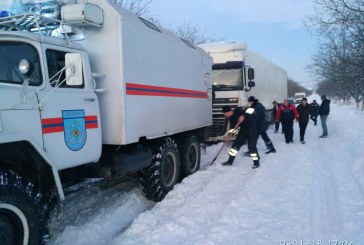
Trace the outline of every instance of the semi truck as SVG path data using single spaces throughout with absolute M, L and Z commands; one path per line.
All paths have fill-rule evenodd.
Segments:
M 218 43 L 213 43 L 198 45 L 213 57 L 213 65 L 212 72 L 214 99 L 213 102 L 213 124 L 210 129 L 210 141 L 216 141 L 222 139 L 229 127 L 222 112 L 222 107 L 227 105 L 233 108 L 247 106 L 247 100 L 249 96 L 255 96 L 265 107 L 268 121 L 273 120 L 271 117 L 272 103 L 274 100 L 281 102 L 287 98 L 287 72 L 283 69 L 276 65 L 249 49 L 245 43 L 233 43 L 222 42 Z
M 297 104 L 301 103 L 302 99 L 306 97 L 306 93 L 304 92 L 298 92 L 300 93 L 295 93 L 295 100 L 294 98 L 295 104 Z
M 212 123 L 212 57 L 200 48 L 158 27 L 149 21 L 116 6 L 105 0 L 15 0 L 2 2 L 0 25 L 0 244 L 44 244 L 47 240 L 48 234 L 47 227 L 50 211 L 65 199 L 64 186 L 75 184 L 89 176 L 110 180 L 117 180 L 130 173 L 138 173 L 144 191 L 148 199 L 159 201 L 183 178 L 199 170 L 201 153 L 200 143 L 208 138 L 208 128 Z

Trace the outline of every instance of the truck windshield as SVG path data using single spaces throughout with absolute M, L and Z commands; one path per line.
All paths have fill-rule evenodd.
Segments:
M 26 76 L 20 73 L 18 68 L 20 60 L 27 59 L 34 69 L 32 71 L 29 75 L 30 81 L 29 85 L 34 85 L 32 86 L 41 85 L 42 81 L 41 71 L 39 58 L 37 50 L 32 46 L 28 44 L 23 43 L 9 42 L 0 42 L 0 83 L 22 84 L 26 78 Z
M 242 69 L 222 69 L 220 70 L 213 70 L 212 74 L 214 89 L 217 90 L 242 90 L 243 88 L 242 73 Z

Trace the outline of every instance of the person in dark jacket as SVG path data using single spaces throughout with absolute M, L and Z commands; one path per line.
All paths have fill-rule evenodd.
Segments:
M 286 142 L 287 144 L 293 142 L 293 135 L 294 133 L 293 128 L 293 123 L 295 118 L 297 121 L 297 116 L 298 114 L 296 109 L 295 106 L 290 104 L 286 98 L 283 103 L 284 104 L 279 107 L 277 114 L 276 121 L 277 121 L 281 120 Z
M 328 135 L 327 124 L 326 125 L 327 118 L 330 112 L 330 100 L 327 99 L 325 95 L 322 95 L 321 98 L 322 102 L 319 108 L 319 113 L 321 121 L 322 128 L 323 130 L 323 134 L 319 137 L 322 138 L 327 138 Z
M 260 159 L 256 145 L 258 136 L 257 133 L 257 119 L 258 115 L 254 108 L 248 108 L 244 110 L 239 107 L 233 110 L 229 106 L 225 106 L 221 109 L 225 117 L 229 119 L 231 128 L 235 128 L 238 123 L 240 123 L 240 129 L 236 138 L 229 152 L 229 158 L 227 162 L 221 164 L 225 166 L 232 165 L 234 161 L 236 156 L 242 145 L 244 145 L 247 140 L 248 143 L 248 148 L 250 156 L 254 162 L 253 168 L 257 168 L 260 166 L 259 159 Z
M 276 151 L 273 144 L 271 140 L 267 134 L 267 123 L 265 111 L 265 107 L 253 96 L 249 96 L 248 100 L 250 107 L 250 108 L 254 108 L 257 114 L 257 127 L 258 139 L 260 135 L 264 141 L 267 148 L 267 150 L 266 154 L 272 153 L 276 153 Z
M 274 100 L 272 103 L 273 104 L 272 113 L 272 118 L 275 120 L 275 118 L 276 118 L 279 106 L 278 102 Z M 274 133 L 278 133 L 279 129 L 280 122 L 275 121 L 275 128 L 275 129 Z
M 317 124 L 317 117 L 319 113 L 319 109 L 320 105 L 315 101 L 317 100 L 313 100 L 313 101 L 310 105 L 310 118 L 314 123 L 315 127 Z
M 300 140 L 303 145 L 305 143 L 304 139 L 305 133 L 309 120 L 310 107 L 307 102 L 307 98 L 303 98 L 301 101 L 301 103 L 297 106 L 298 118 L 299 125 L 300 129 Z

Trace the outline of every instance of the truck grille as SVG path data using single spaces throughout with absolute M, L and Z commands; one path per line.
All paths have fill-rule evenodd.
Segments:
M 210 137 L 216 137 L 224 135 L 226 131 L 227 125 L 227 121 L 224 117 L 222 110 L 223 106 L 229 106 L 233 109 L 237 107 L 238 107 L 238 98 L 217 98 L 214 100 L 213 107 L 213 124 L 210 128 Z

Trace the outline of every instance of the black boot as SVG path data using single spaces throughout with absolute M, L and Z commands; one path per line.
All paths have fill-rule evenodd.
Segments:
M 221 164 L 224 166 L 231 166 L 233 163 L 235 158 L 236 157 L 230 156 L 229 157 L 228 161 L 227 161 Z
M 259 160 L 255 160 L 254 162 L 253 160 L 254 164 L 252 168 L 253 168 L 253 169 L 261 167 L 260 166 Z
M 272 143 L 269 144 L 270 149 L 266 152 L 265 153 L 267 154 L 272 153 L 276 153 L 276 151 Z

